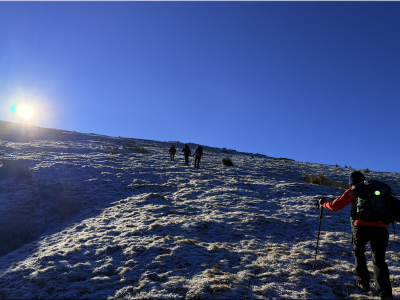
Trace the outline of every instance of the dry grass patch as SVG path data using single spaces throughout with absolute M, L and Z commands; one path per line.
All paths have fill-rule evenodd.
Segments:
M 165 254 L 161 254 L 156 257 L 155 260 L 163 260 L 165 257 L 170 256 L 171 256 L 171 253 L 167 253 Z
M 176 244 L 195 244 L 195 240 L 193 239 L 185 238 L 180 240 L 179 240 L 174 243 Z
M 162 228 L 162 225 L 157 221 L 149 225 L 149 230 L 158 230 Z
M 116 269 L 117 273 L 117 274 L 122 275 L 123 275 L 131 270 L 129 269 L 131 268 L 125 267 L 120 267 Z
M 122 145 L 123 150 L 124 149 L 128 149 L 137 153 L 148 153 L 149 151 L 143 147 L 141 147 L 135 146 L 130 143 Z
M 348 189 L 349 187 L 348 183 L 342 182 L 333 182 L 328 178 L 325 176 L 321 174 L 317 175 L 313 174 L 311 176 L 305 175 L 302 176 L 304 182 L 308 183 L 313 184 L 328 186 L 337 188 Z
M 212 284 L 209 288 L 209 290 L 213 293 L 218 293 L 227 291 L 232 290 L 232 287 L 228 286 L 230 285 L 224 284 Z

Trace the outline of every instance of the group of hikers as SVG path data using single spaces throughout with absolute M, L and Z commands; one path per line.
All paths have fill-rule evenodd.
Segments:
M 351 214 L 350 218 L 352 227 L 352 242 L 355 261 L 355 268 L 357 279 L 355 283 L 356 287 L 364 291 L 369 291 L 370 287 L 370 275 L 367 267 L 365 253 L 365 246 L 369 241 L 371 250 L 375 283 L 377 291 L 382 300 L 392 300 L 393 298 L 388 267 L 385 261 L 385 256 L 389 238 L 387 225 L 393 223 L 394 229 L 394 221 L 400 222 L 400 201 L 391 195 L 391 188 L 384 183 L 376 180 L 366 180 L 364 175 L 358 171 L 353 171 L 349 177 L 349 188 L 339 197 L 329 203 L 325 197 L 318 199 L 316 205 L 321 211 L 320 217 L 322 220 L 322 212 L 323 208 L 333 211 L 337 211 L 342 209 L 347 205 L 352 204 Z
M 194 159 L 194 167 L 198 169 L 199 169 L 199 165 L 201 158 L 203 154 L 203 147 L 200 145 L 195 148 L 193 155 Z M 185 165 L 189 166 L 189 156 L 193 156 L 192 155 L 190 148 L 187 144 L 185 144 L 181 152 L 183 152 L 185 159 Z M 174 161 L 175 156 L 176 152 L 176 149 L 174 145 L 172 145 L 169 150 L 170 158 L 171 161 Z

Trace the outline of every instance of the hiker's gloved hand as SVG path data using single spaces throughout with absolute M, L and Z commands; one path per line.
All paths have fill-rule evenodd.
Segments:
M 319 209 L 321 209 L 322 206 L 323 208 L 323 204 L 327 202 L 328 202 L 326 198 L 324 197 L 323 197 L 318 200 L 317 201 L 316 207 Z

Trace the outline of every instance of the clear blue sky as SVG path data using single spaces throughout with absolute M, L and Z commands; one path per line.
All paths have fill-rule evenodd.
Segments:
M 0 119 L 81 132 L 166 141 L 191 142 L 307 162 L 323 163 L 382 171 L 400 172 L 399 112 L 400 108 L 400 2 L 0 2 Z M 25 120 L 10 111 L 12 104 L 29 104 L 36 112 L 31 119 Z

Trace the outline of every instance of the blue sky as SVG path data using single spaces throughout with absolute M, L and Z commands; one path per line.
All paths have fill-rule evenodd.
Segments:
M 0 2 L 0 119 L 81 132 L 166 141 L 191 142 L 307 162 L 346 165 L 354 168 L 400 172 L 399 152 L 400 70 L 400 2 Z M 27 121 L 9 110 L 13 104 L 22 105 L 29 104 L 36 113 Z

